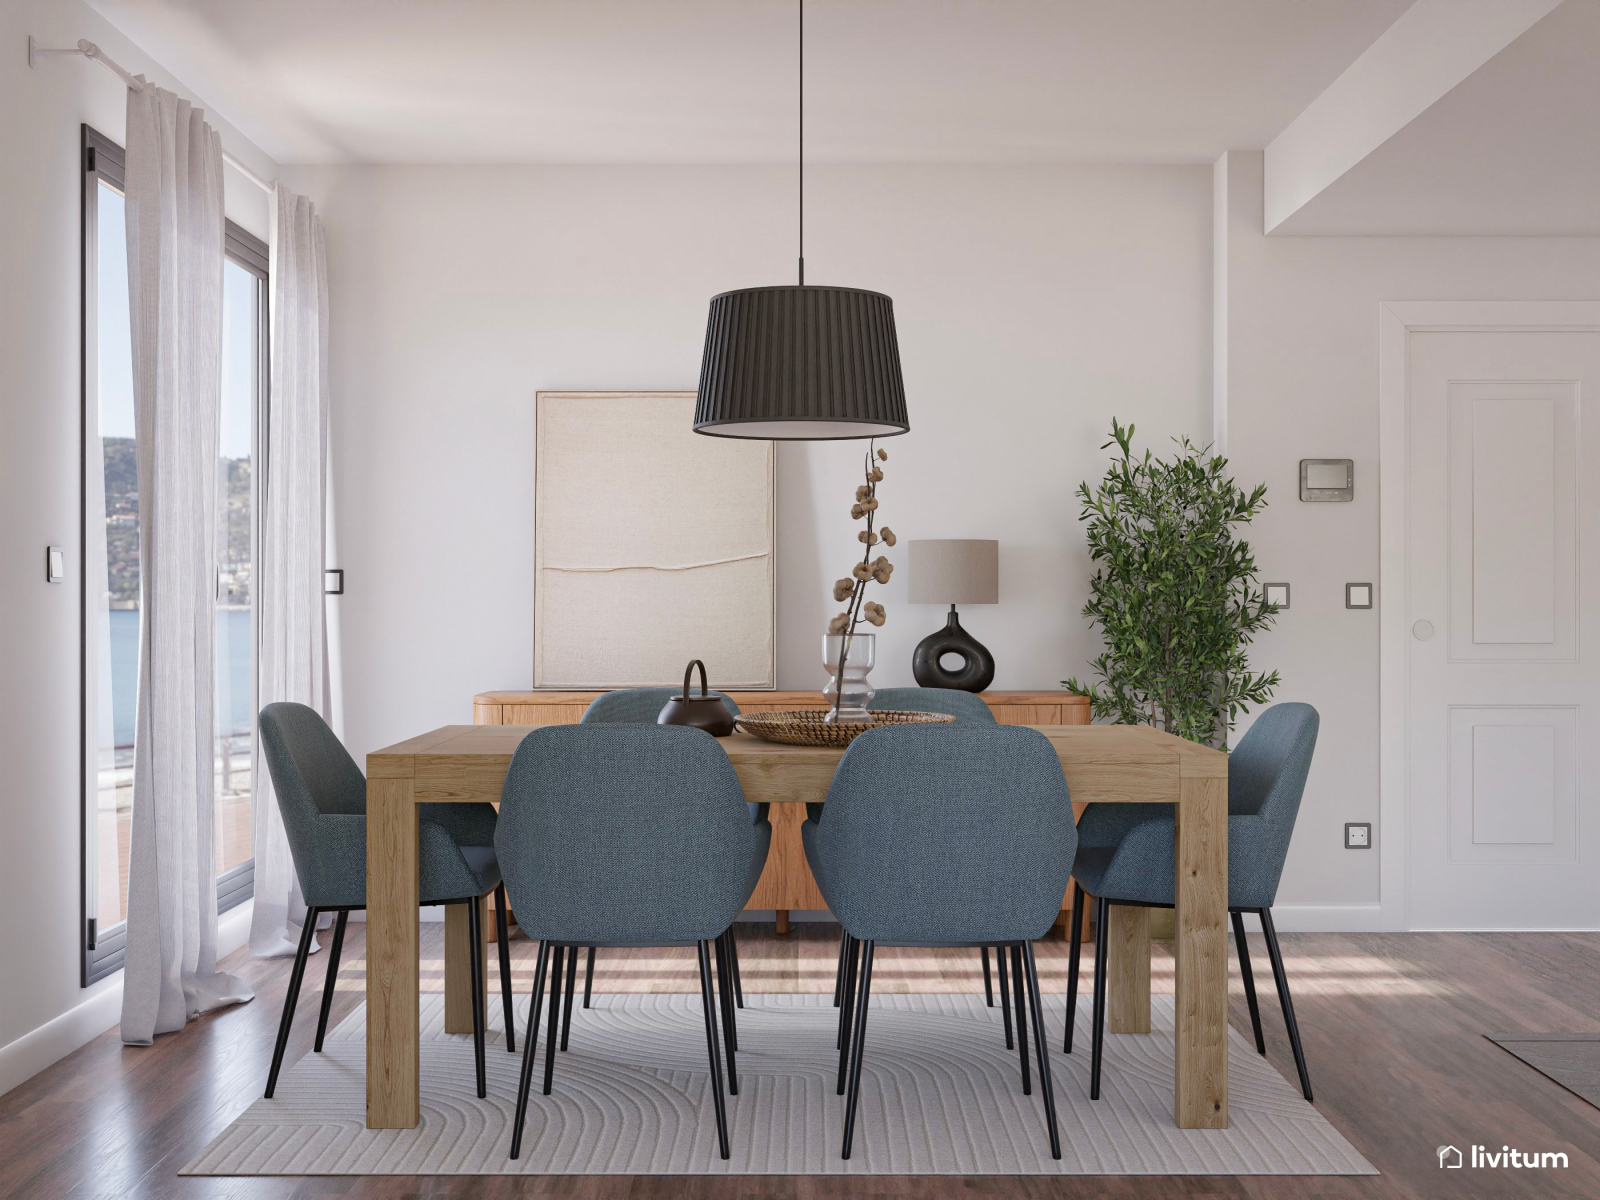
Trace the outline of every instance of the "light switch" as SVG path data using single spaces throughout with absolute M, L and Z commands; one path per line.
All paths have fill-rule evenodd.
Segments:
M 62 548 L 57 546 L 48 546 L 46 563 L 47 569 L 47 582 L 54 583 L 64 582 L 65 578 L 64 552 Z
M 1373 590 L 1371 583 L 1347 583 L 1345 605 L 1346 609 L 1371 609 L 1373 605 L 1372 594 Z
M 1267 604 L 1276 606 L 1279 610 L 1287 610 L 1290 606 L 1290 586 L 1287 582 L 1279 583 L 1269 583 L 1264 584 L 1264 599 Z

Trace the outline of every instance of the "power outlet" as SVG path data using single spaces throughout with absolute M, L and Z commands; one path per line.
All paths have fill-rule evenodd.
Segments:
M 1369 849 L 1372 845 L 1372 823 L 1346 823 L 1344 827 L 1345 841 L 1345 849 Z

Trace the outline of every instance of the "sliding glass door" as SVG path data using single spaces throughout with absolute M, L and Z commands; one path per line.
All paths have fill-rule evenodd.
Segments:
M 84 986 L 120 968 L 125 942 L 140 618 L 140 532 L 132 376 L 122 149 L 85 126 L 83 214 L 84 380 L 83 548 L 84 618 L 84 821 L 83 826 Z M 262 242 L 229 223 L 227 228 L 221 403 L 217 473 L 218 503 L 216 614 L 215 847 L 219 911 L 243 902 L 253 893 L 251 774 L 255 701 L 254 567 L 256 551 L 256 467 L 267 392 L 267 248 Z
M 224 312 L 218 478 L 218 567 L 216 655 L 216 839 L 219 910 L 225 910 L 252 895 L 253 874 L 251 774 L 254 742 L 256 645 L 254 565 L 256 558 L 256 466 L 267 391 L 267 247 L 229 223 L 224 271 Z

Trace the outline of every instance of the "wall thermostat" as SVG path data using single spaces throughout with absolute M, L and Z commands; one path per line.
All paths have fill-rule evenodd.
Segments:
M 1305 502 L 1349 502 L 1353 500 L 1353 459 L 1302 459 L 1300 465 L 1299 499 Z

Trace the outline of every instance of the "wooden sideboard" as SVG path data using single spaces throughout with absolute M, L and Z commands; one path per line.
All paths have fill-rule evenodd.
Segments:
M 802 806 L 785 804 L 772 807 L 773 836 L 767 864 L 749 904 L 752 909 L 774 909 L 779 932 L 786 932 L 790 910 L 826 910 L 826 905 L 810 873 L 801 842 L 800 825 L 805 815 Z M 487 691 L 474 697 L 474 724 L 535 726 L 577 723 L 600 691 L 529 691 Z M 980 694 L 1003 725 L 1074 725 L 1091 723 L 1088 699 L 1054 691 L 993 691 Z M 743 712 L 827 708 L 819 691 L 729 691 Z M 1070 894 L 1062 902 L 1069 907 Z

